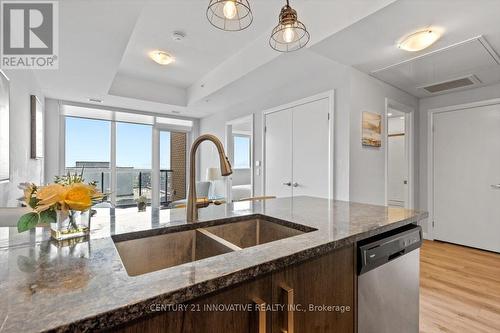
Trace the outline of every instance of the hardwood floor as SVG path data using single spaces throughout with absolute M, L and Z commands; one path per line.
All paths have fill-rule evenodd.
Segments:
M 483 332 L 487 333 L 500 332 L 500 254 L 434 241 L 425 241 L 421 250 L 420 305 L 420 333 L 446 332 L 461 333 Z

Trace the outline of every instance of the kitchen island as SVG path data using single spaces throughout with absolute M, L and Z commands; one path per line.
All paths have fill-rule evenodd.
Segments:
M 300 323 L 313 314 L 334 312 L 340 327 L 348 327 L 347 331 L 355 331 L 356 256 L 354 251 L 356 242 L 427 218 L 426 212 L 307 197 L 297 197 L 254 202 L 243 202 L 200 209 L 198 223 L 186 223 L 184 209 L 154 210 L 138 213 L 136 208 L 124 209 L 99 209 L 93 218 L 90 238 L 60 243 L 51 240 L 48 230 L 39 228 L 20 234 L 13 228 L 0 228 L 0 332 L 79 331 L 116 330 L 125 332 L 140 331 L 206 332 L 238 331 L 239 324 L 249 332 L 274 331 L 275 324 L 291 331 L 295 320 Z M 261 229 L 272 226 L 250 243 L 245 242 L 245 237 L 234 237 L 223 226 L 231 226 L 249 222 Z M 175 252 L 187 243 L 191 247 L 190 259 L 164 260 L 171 257 L 181 258 L 183 254 Z M 200 250 L 194 248 L 204 239 L 210 243 Z M 186 234 L 183 242 L 168 236 Z M 248 303 L 262 306 L 249 309 L 240 307 Z M 285 307 L 293 304 L 300 304 L 307 309 Z

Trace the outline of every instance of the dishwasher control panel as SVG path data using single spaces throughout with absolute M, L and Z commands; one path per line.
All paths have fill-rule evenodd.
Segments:
M 422 243 L 422 230 L 420 226 L 410 225 L 358 242 L 358 274 L 362 274 L 400 257 L 420 247 Z

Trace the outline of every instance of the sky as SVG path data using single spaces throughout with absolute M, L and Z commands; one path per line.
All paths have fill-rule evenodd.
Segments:
M 66 117 L 66 167 L 74 167 L 76 161 L 110 162 L 110 145 L 111 121 Z M 117 122 L 116 129 L 116 161 L 118 167 L 132 167 L 136 169 L 151 169 L 152 149 L 152 126 Z M 250 168 L 250 142 L 248 137 L 234 136 L 234 168 Z M 160 169 L 170 169 L 170 132 L 161 131 L 160 136 Z
M 66 166 L 69 167 L 75 166 L 76 161 L 110 162 L 110 144 L 111 122 L 107 121 L 78 118 L 66 117 Z M 152 126 L 146 125 L 123 123 L 118 122 L 116 128 L 116 161 L 118 167 L 131 167 L 143 169 L 151 169 L 152 149 Z M 161 169 L 168 169 L 170 162 L 170 133 L 161 131 L 160 134 L 160 165 Z

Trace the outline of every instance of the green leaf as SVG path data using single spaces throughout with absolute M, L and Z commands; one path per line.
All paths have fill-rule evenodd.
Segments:
M 56 222 L 56 213 L 54 210 L 50 209 L 51 210 L 47 210 L 40 213 L 40 218 L 39 223 L 47 223 L 47 224 Z
M 32 196 L 29 201 L 29 206 L 33 209 L 35 209 L 36 208 L 39 201 L 41 201 L 36 198 L 37 197 Z
M 24 215 L 19 219 L 17 227 L 18 227 L 18 232 L 23 232 L 35 227 L 38 223 L 39 219 L 39 215 L 35 212 L 31 212 Z

